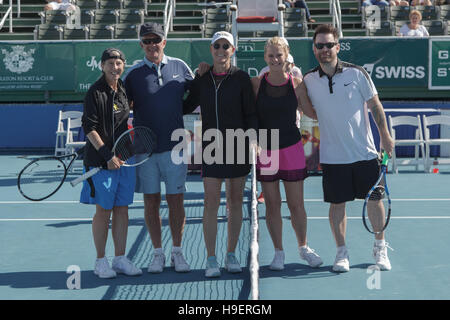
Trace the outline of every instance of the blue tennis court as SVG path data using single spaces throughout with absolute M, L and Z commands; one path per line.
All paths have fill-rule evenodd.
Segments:
M 448 234 L 450 227 L 449 169 L 442 167 L 439 173 L 419 173 L 402 169 L 399 174 L 388 174 L 388 181 L 391 192 L 393 212 L 386 238 L 394 251 L 388 251 L 393 270 L 382 272 L 372 269 L 373 260 L 371 253 L 374 239 L 364 228 L 361 221 L 362 201 L 356 201 L 348 205 L 347 245 L 350 253 L 350 272 L 343 274 L 331 272 L 336 251 L 328 220 L 328 205 L 322 202 L 321 176 L 310 176 L 305 183 L 305 204 L 308 217 L 308 243 L 322 258 L 324 263 L 320 268 L 312 269 L 299 256 L 295 236 L 290 224 L 288 206 L 283 202 L 283 242 L 286 255 L 285 270 L 279 272 L 268 270 L 274 251 L 265 223 L 265 211 L 263 203 L 258 205 L 259 244 L 257 281 L 252 284 L 250 269 L 251 247 L 251 178 L 248 179 L 245 192 L 244 221 L 236 253 L 238 258 L 245 267 L 242 274 L 232 275 L 223 270 L 221 277 L 213 280 L 204 277 L 206 258 L 202 228 L 203 200 L 203 186 L 199 175 L 190 174 L 185 202 L 186 222 L 183 243 L 185 256 L 191 265 L 192 272 L 180 275 L 168 266 L 162 274 L 150 274 L 146 272 L 153 248 L 144 223 L 142 197 L 138 194 L 128 213 L 130 217 L 127 248 L 127 257 L 145 272 L 139 277 L 128 277 L 121 275 L 114 279 L 99 279 L 93 273 L 95 253 L 91 229 L 94 207 L 77 203 L 81 186 L 72 188 L 68 182 L 50 199 L 40 202 L 31 202 L 21 197 L 16 186 L 17 173 L 29 160 L 15 155 L 2 155 L 0 159 L 0 240 L 3 245 L 0 263 L 0 299 L 24 299 L 153 300 L 250 300 L 255 291 L 260 300 L 357 299 L 449 299 L 450 240 Z M 226 248 L 226 226 L 225 191 L 218 216 L 217 254 L 222 267 Z M 164 200 L 160 211 L 163 222 L 163 247 L 167 256 L 172 248 L 167 216 L 168 210 Z M 107 255 L 111 260 L 114 254 L 111 235 L 108 240 Z M 68 180 L 75 178 L 76 173 L 70 175 Z

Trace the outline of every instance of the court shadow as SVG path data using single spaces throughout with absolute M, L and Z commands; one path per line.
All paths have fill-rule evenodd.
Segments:
M 17 186 L 17 177 L 15 178 L 8 179 L 10 178 L 2 179 L 0 179 L 0 187 L 4 187 Z
M 291 263 L 289 264 L 285 264 L 284 270 L 276 271 L 270 270 L 268 265 L 261 266 L 259 274 L 260 274 L 260 278 L 275 278 L 296 279 L 303 278 L 301 279 L 312 278 L 319 278 L 336 276 L 337 274 L 332 271 L 332 266 L 322 266 L 318 268 L 312 268 L 307 265 L 296 263 Z
M 51 224 L 47 224 L 46 227 L 63 228 L 76 226 L 83 225 L 91 225 L 93 221 L 89 220 L 80 220 L 78 221 L 71 221 Z M 186 217 L 185 225 L 202 224 L 202 217 Z M 144 218 L 137 218 L 129 220 L 128 226 L 141 226 L 145 227 L 145 222 Z M 165 217 L 164 216 L 161 220 L 163 228 L 169 226 L 169 219 Z M 226 223 L 228 220 L 226 216 L 218 216 L 218 223 Z M 244 216 L 243 221 L 247 221 L 251 218 L 245 218 Z M 110 227 L 111 229 L 111 224 Z
M 148 286 L 182 284 L 189 283 L 191 287 L 197 283 L 204 282 L 220 282 L 234 280 L 243 281 L 240 296 L 247 300 L 250 289 L 250 278 L 249 269 L 245 266 L 242 273 L 232 274 L 222 269 L 220 278 L 205 278 L 204 269 L 196 269 L 186 273 L 176 273 L 173 267 L 166 267 L 163 273 L 157 274 L 151 274 L 147 272 L 146 267 L 142 269 L 143 275 L 133 277 L 120 274 L 115 278 L 111 279 L 101 279 L 94 274 L 92 270 L 81 271 L 79 274 L 80 284 L 80 289 L 92 289 L 104 287 L 108 290 L 102 299 L 110 299 L 114 298 L 114 293 L 117 288 L 123 286 Z M 19 289 L 46 288 L 49 290 L 68 290 L 68 284 L 74 284 L 74 273 L 67 273 L 63 271 L 30 271 L 26 272 L 22 272 L 0 273 L 0 286 L 6 286 Z

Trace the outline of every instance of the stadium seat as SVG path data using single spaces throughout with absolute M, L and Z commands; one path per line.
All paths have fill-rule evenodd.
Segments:
M 98 0 L 76 0 L 75 3 L 81 10 L 88 10 L 97 9 L 99 8 L 99 4 Z
M 375 24 L 382 21 L 388 21 L 390 16 L 389 6 L 380 6 L 372 5 L 370 6 L 366 6 L 362 7 L 362 26 L 365 27 L 367 23 L 370 23 Z
M 65 10 L 48 10 L 38 13 L 41 17 L 41 24 L 66 24 L 68 17 L 68 15 Z
M 204 23 L 229 23 L 230 21 L 230 16 L 226 8 L 210 8 L 202 10 L 202 12 L 204 19 Z
M 119 9 L 121 10 L 116 10 L 116 14 L 118 15 L 118 23 L 123 24 L 143 24 L 144 20 L 144 17 L 145 13 L 143 9 Z
M 137 39 L 139 38 L 138 31 L 138 26 L 134 24 L 117 24 L 115 25 L 114 26 L 114 38 L 117 39 Z
M 393 21 L 395 32 L 394 36 L 395 35 L 399 35 L 399 32 L 402 26 L 410 22 L 408 21 L 410 20 L 399 20 L 394 22 Z
M 409 20 L 410 7 L 408 6 L 390 6 L 390 20 L 392 21 L 405 20 Z
M 86 26 L 88 31 L 89 39 L 113 39 L 114 37 L 114 28 L 112 25 L 98 24 L 91 24 Z
M 388 119 L 389 119 L 390 131 L 391 136 L 394 141 L 394 146 L 392 154 L 392 170 L 394 173 L 398 173 L 398 165 L 415 165 L 417 171 L 421 162 L 424 166 L 424 170 L 426 170 L 425 156 L 424 145 L 424 140 L 422 130 L 421 120 L 419 115 L 415 116 L 399 116 L 393 117 L 389 114 Z M 401 160 L 397 159 L 395 147 L 399 147 L 400 146 L 414 146 L 415 150 L 415 155 L 414 160 Z M 397 126 L 408 126 L 413 127 L 414 132 L 414 138 L 403 139 L 399 139 L 396 134 Z M 419 151 L 421 151 L 422 159 L 419 159 L 420 155 Z
M 122 0 L 122 8 L 125 9 L 145 9 L 145 12 L 147 12 L 147 0 Z
M 63 35 L 62 39 L 65 40 L 83 40 L 88 39 L 88 32 L 84 28 L 80 29 L 76 28 L 72 28 L 64 27 L 63 30 Z
M 231 28 L 230 24 L 225 23 L 221 23 L 213 22 L 211 23 L 207 23 L 202 26 L 203 36 L 205 38 L 211 38 L 214 34 L 215 32 L 222 31 L 227 31 L 229 32 Z
M 55 24 L 39 24 L 41 25 L 36 25 L 34 31 L 34 40 L 61 40 L 62 38 L 62 29 L 61 25 Z
M 431 20 L 438 20 L 440 17 L 440 7 L 438 6 L 414 6 L 416 7 L 411 7 L 411 10 L 418 10 L 422 15 L 422 21 Z
M 422 25 L 424 25 L 427 29 L 430 36 L 447 35 L 447 24 L 440 20 L 428 20 L 426 21 L 422 21 Z
M 430 146 L 435 145 L 450 144 L 450 138 L 431 138 L 429 126 L 438 125 L 441 127 L 446 126 L 450 127 L 450 116 L 442 115 L 433 115 L 429 116 L 423 115 L 423 128 L 425 133 L 424 137 L 425 143 L 425 151 L 426 171 L 431 172 L 433 161 L 430 157 Z M 437 164 L 450 164 L 450 159 L 441 159 L 437 160 Z
M 297 22 L 285 21 L 284 26 L 285 26 L 285 30 L 284 35 L 287 37 L 307 37 L 308 35 L 308 27 L 305 19 L 303 22 Z
M 293 22 L 306 23 L 306 10 L 302 8 L 286 8 L 284 14 L 284 21 L 287 22 Z
M 121 0 L 99 0 L 99 4 L 98 8 L 101 9 L 120 9 L 121 7 Z
M 441 19 L 446 21 L 449 20 L 450 20 L 450 5 L 441 5 L 440 8 L 440 15 Z
M 238 2 L 234 1 L 230 9 L 232 13 L 232 33 L 236 40 L 241 34 L 241 32 L 257 32 L 260 34 L 266 31 L 275 31 L 279 36 L 284 37 L 284 12 L 285 6 L 281 0 L 239 0 Z
M 368 25 L 366 25 L 366 35 L 369 36 L 392 36 L 395 30 L 392 25 L 393 24 L 389 21 L 383 21 L 380 23 L 380 27 L 376 26 Z
M 91 10 L 90 13 L 93 18 L 92 21 L 93 24 L 114 24 L 118 23 L 118 18 L 115 13 L 115 10 L 111 9 L 98 9 L 94 10 Z

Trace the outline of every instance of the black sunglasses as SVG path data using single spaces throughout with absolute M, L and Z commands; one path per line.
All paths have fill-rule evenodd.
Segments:
M 143 39 L 141 40 L 143 44 L 147 45 L 150 44 L 157 44 L 161 42 L 162 40 L 162 38 L 158 37 L 157 38 Z
M 222 47 L 225 51 L 226 50 L 230 48 L 230 45 L 228 44 L 223 44 Z M 213 45 L 213 48 L 217 50 L 221 47 L 219 43 L 218 45 L 217 43 Z
M 326 43 L 316 43 L 314 44 L 316 48 L 320 50 L 324 48 L 325 47 L 327 47 L 329 49 L 333 48 L 334 46 L 338 44 L 339 43 L 333 42 L 330 42 Z

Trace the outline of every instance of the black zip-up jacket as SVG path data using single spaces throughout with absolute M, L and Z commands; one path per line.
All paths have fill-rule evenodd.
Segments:
M 122 82 L 119 78 L 117 93 L 107 84 L 104 74 L 89 89 L 85 97 L 83 110 L 82 123 L 83 129 L 86 135 L 95 130 L 99 135 L 103 142 L 112 150 L 115 141 L 122 133 L 128 129 L 127 122 L 130 110 L 125 90 Z M 100 167 L 107 168 L 107 164 L 92 144 L 86 138 L 86 146 L 84 152 L 84 167 Z M 116 105 L 116 113 L 119 109 L 119 116 L 114 116 L 114 102 Z
M 201 105 L 202 125 L 202 131 L 209 129 L 219 129 L 225 137 L 225 129 L 236 129 L 241 128 L 246 130 L 251 128 L 257 130 L 257 124 L 256 101 L 249 75 L 245 72 L 236 67 L 232 66 L 229 71 L 226 77 L 217 88 L 214 82 L 211 66 L 210 71 L 201 76 L 197 76 L 191 84 L 190 93 L 184 102 L 183 109 L 184 114 L 192 113 L 197 106 Z

